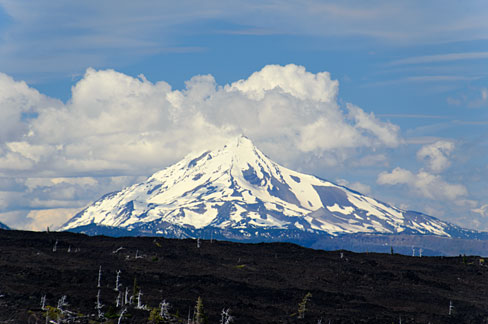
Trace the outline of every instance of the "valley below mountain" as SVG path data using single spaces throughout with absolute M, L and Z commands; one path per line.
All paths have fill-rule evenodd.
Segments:
M 234 319 L 233 323 L 365 323 L 488 323 L 488 267 L 482 257 L 474 256 L 441 257 L 409 256 L 386 253 L 354 253 L 347 251 L 328 251 L 308 249 L 289 243 L 246 244 L 212 240 L 184 239 L 168 239 L 160 237 L 120 237 L 90 236 L 64 232 L 33 232 L 0 230 L 0 323 L 45 323 L 46 310 L 41 310 L 41 300 L 45 295 L 45 305 L 56 322 L 66 316 L 55 310 L 65 295 L 60 308 L 78 318 L 71 323 L 117 323 L 123 308 L 127 309 L 119 323 L 150 323 L 149 318 L 164 299 L 169 305 L 170 323 L 187 323 L 193 316 L 197 299 L 201 298 L 208 323 L 220 323 L 222 309 L 228 310 Z M 117 295 L 126 292 L 132 297 L 132 303 L 116 306 Z M 299 304 L 308 296 L 303 319 L 299 318 Z M 104 319 L 98 319 L 97 294 Z M 138 296 L 143 307 L 138 309 Z M 119 270 L 118 291 L 115 290 Z

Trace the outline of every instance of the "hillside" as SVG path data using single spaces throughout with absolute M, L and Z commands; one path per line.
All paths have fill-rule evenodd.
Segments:
M 83 235 L 70 233 L 44 233 L 0 230 L 0 323 L 44 323 L 43 312 L 40 308 L 41 297 L 46 295 L 46 304 L 55 308 L 63 295 L 69 305 L 61 308 L 74 312 L 81 318 L 80 323 L 97 322 L 96 297 L 99 289 L 104 312 L 108 323 L 116 323 L 121 309 L 114 307 L 118 293 L 114 291 L 117 271 L 120 270 L 120 291 L 142 290 L 142 304 L 155 308 L 164 299 L 172 305 L 170 313 L 179 316 L 173 322 L 187 323 L 188 311 L 193 311 L 197 298 L 201 296 L 209 323 L 219 323 L 221 310 L 229 307 L 235 323 L 317 323 L 320 319 L 325 323 L 400 323 L 439 323 L 488 323 L 488 268 L 480 257 L 413 257 L 398 255 L 367 253 L 360 254 L 344 251 L 327 252 L 309 249 L 286 243 L 248 244 L 201 240 L 199 248 L 195 239 L 182 240 L 147 237 L 115 238 Z M 135 303 L 129 306 L 120 323 L 147 323 L 150 311 L 135 309 Z M 307 305 L 304 319 L 297 319 L 298 305 L 309 291 L 312 295 Z M 101 288 L 97 288 L 98 274 L 101 265 Z M 452 315 L 448 314 L 451 300 L 453 306 Z

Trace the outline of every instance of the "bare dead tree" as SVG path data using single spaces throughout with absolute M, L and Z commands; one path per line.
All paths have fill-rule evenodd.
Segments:
M 58 300 L 57 309 L 62 313 L 66 312 L 65 311 L 64 307 L 69 305 L 68 304 L 66 301 L 67 296 L 65 295 L 64 295 Z
M 46 310 L 45 303 L 46 305 L 46 295 L 43 295 L 41 298 L 41 303 L 40 301 L 41 306 L 41 310 L 44 310 L 42 311 Z
M 125 309 L 124 307 L 119 315 L 118 322 L 118 324 L 121 324 L 121 321 L 124 315 L 127 311 L 126 307 Z
M 97 288 L 100 288 L 101 287 L 101 283 L 102 269 L 101 264 L 99 268 L 98 279 Z
M 101 319 L 105 316 L 104 315 L 102 311 L 103 306 L 105 306 L 101 303 L 100 296 L 100 288 L 97 293 L 96 306 L 97 307 L 95 307 L 98 313 L 98 318 Z
M 115 254 L 124 249 L 125 249 L 125 248 L 121 246 L 122 247 L 120 247 L 115 250 L 111 252 L 114 254 Z
M 230 314 L 230 309 L 222 309 L 221 315 L 221 319 L 220 324 L 229 324 L 233 322 L 233 318 Z
M 128 287 L 126 287 L 125 292 L 124 300 L 124 304 L 129 304 L 129 294 Z
M 168 320 L 170 319 L 169 308 L 170 310 L 170 304 L 164 300 L 160 303 L 160 315 L 163 319 Z
M 117 308 L 121 306 L 123 303 L 123 295 L 122 291 L 119 291 L 119 292 L 116 298 L 116 306 Z
M 139 290 L 137 298 L 137 304 L 136 308 L 139 309 L 145 309 L 146 307 L 146 306 L 142 304 L 142 295 L 143 295 L 141 290 Z
M 136 254 L 135 259 L 139 259 L 144 257 L 140 255 L 139 256 L 138 250 L 136 250 Z
M 118 291 L 119 291 L 119 282 L 120 278 L 121 270 L 119 270 L 118 269 L 116 278 L 115 289 L 113 290 Z

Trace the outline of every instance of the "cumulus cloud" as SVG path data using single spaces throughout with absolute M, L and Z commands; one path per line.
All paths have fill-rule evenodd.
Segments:
M 388 147 L 395 147 L 400 144 L 400 140 L 398 136 L 399 127 L 395 125 L 388 122 L 383 122 L 376 118 L 373 113 L 367 113 L 360 108 L 352 104 L 348 103 L 346 105 L 349 111 L 349 115 L 355 122 L 357 128 L 361 129 L 370 134 L 370 138 L 372 138 L 372 141 L 378 141 L 379 143 Z
M 27 218 L 26 219 L 27 212 L 24 210 L 17 210 L 13 211 L 10 211 L 0 212 L 0 222 L 1 222 L 14 229 L 21 229 L 26 228 Z
M 29 224 L 24 228 L 26 229 L 36 231 L 44 231 L 49 227 L 50 229 L 54 229 L 60 225 L 68 221 L 78 210 L 77 208 L 56 208 L 58 209 L 53 209 L 33 210 L 28 212 L 27 217 L 29 220 Z
M 397 125 L 381 121 L 372 114 L 367 113 L 357 106 L 347 105 L 348 114 L 337 104 L 338 83 L 326 72 L 314 74 L 306 71 L 303 67 L 291 64 L 286 66 L 270 65 L 253 74 L 247 79 L 223 86 L 217 85 L 212 75 L 196 76 L 186 82 L 186 89 L 174 90 L 164 81 L 153 83 L 141 76 L 136 78 L 111 70 L 97 71 L 89 68 L 84 77 L 73 87 L 71 100 L 65 105 L 36 106 L 37 117 L 23 122 L 25 130 L 16 141 L 5 142 L 3 152 L 0 156 L 0 170 L 35 169 L 39 172 L 54 171 L 57 175 L 90 174 L 94 172 L 131 172 L 159 168 L 180 158 L 188 152 L 222 144 L 230 137 L 243 132 L 257 143 L 275 147 L 286 147 L 286 154 L 283 159 L 290 161 L 304 153 L 320 156 L 327 155 L 342 159 L 348 158 L 344 151 L 364 147 L 373 148 L 397 146 L 401 142 Z M 32 97 L 40 97 L 38 93 L 32 92 Z
M 406 185 L 415 195 L 431 199 L 446 200 L 454 200 L 467 195 L 468 193 L 466 187 L 460 184 L 454 184 L 446 182 L 441 176 L 429 173 L 425 171 L 421 170 L 417 173 L 414 173 L 408 170 L 398 167 L 389 172 L 383 172 L 378 175 L 377 183 L 381 185 Z
M 0 73 L 0 143 L 17 140 L 28 131 L 28 125 L 25 121 L 31 117 L 36 115 L 40 110 L 53 106 L 58 106 L 62 103 L 41 94 L 36 90 L 31 88 L 23 81 L 18 82 L 4 73 Z
M 198 75 L 187 81 L 184 90 L 174 90 L 164 81 L 152 83 L 143 76 L 133 77 L 111 70 L 88 69 L 82 79 L 72 87 L 72 98 L 65 104 L 42 95 L 22 82 L 17 82 L 5 75 L 0 75 L 4 89 L 0 88 L 0 103 L 8 108 L 1 121 L 9 131 L 0 128 L 0 177 L 18 177 L 27 189 L 16 203 L 6 196 L 0 206 L 0 212 L 17 208 L 30 209 L 67 210 L 82 205 L 111 186 L 99 183 L 118 176 L 145 176 L 178 160 L 188 153 L 223 145 L 232 135 L 245 134 L 272 158 L 290 167 L 302 166 L 304 161 L 313 161 L 317 164 L 334 165 L 349 159 L 362 149 L 373 150 L 398 146 L 402 143 L 398 126 L 384 121 L 352 104 L 342 107 L 337 101 L 339 83 L 326 72 L 310 73 L 301 66 L 290 64 L 285 66 L 269 65 L 245 79 L 221 86 L 211 75 Z M 29 213 L 28 222 L 40 222 L 48 213 Z M 363 186 L 361 190 L 370 190 Z
M 399 167 L 397 167 L 390 172 L 386 171 L 380 173 L 377 177 L 377 183 L 381 185 L 398 186 L 406 186 L 414 196 L 426 198 L 432 201 L 436 200 L 450 203 L 457 206 L 465 205 L 475 202 L 465 198 L 469 195 L 467 188 L 461 184 L 452 183 L 445 181 L 441 173 L 449 167 L 451 163 L 449 159 L 455 147 L 453 142 L 445 140 L 437 140 L 435 142 L 423 145 L 417 152 L 416 156 L 418 160 L 425 163 L 425 167 L 415 172 Z M 436 213 L 430 213 L 430 206 L 425 206 L 424 209 L 432 215 L 441 215 L 439 208 L 435 207 Z
M 15 228 L 21 228 L 37 230 L 49 225 L 53 228 L 61 224 L 60 221 L 72 216 L 76 210 L 80 209 L 102 194 L 118 190 L 137 181 L 141 181 L 144 177 L 124 176 L 117 177 L 76 177 L 62 178 L 56 177 L 50 178 L 46 177 L 10 178 L 4 177 L 0 179 L 0 220 Z M 53 215 L 53 220 L 49 220 L 49 215 Z
M 327 103 L 334 102 L 337 96 L 339 84 L 337 80 L 331 80 L 329 72 L 322 72 L 315 74 L 307 72 L 303 66 L 298 66 L 290 64 L 286 66 L 274 65 L 265 66 L 261 71 L 253 73 L 248 79 L 235 82 L 225 87 L 227 91 L 237 90 L 256 100 L 262 100 L 268 91 L 276 89 L 302 100 L 310 100 Z
M 453 142 L 441 140 L 431 144 L 422 146 L 420 150 L 417 153 L 417 158 L 422 161 L 426 162 L 428 168 L 434 173 L 438 173 L 443 171 L 450 166 L 449 157 L 455 146 Z

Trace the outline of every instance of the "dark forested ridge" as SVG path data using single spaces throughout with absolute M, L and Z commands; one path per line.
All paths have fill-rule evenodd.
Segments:
M 159 316 L 161 301 L 166 300 L 171 306 L 167 323 L 186 323 L 194 319 L 195 306 L 200 296 L 205 315 L 199 320 L 209 323 L 221 323 L 221 309 L 229 309 L 235 323 L 319 323 L 388 323 L 455 323 L 488 323 L 488 268 L 483 258 L 474 256 L 444 257 L 419 257 L 419 250 L 415 257 L 394 254 L 356 253 L 345 251 L 322 251 L 304 248 L 287 243 L 246 244 L 204 240 L 182 240 L 147 237 L 115 238 L 99 236 L 92 237 L 70 233 L 44 233 L 0 230 L 0 323 L 45 323 L 46 312 L 57 322 L 71 317 L 75 323 L 117 323 L 124 308 L 120 323 L 165 323 Z M 119 292 L 133 296 L 132 304 L 115 306 L 118 292 L 114 290 L 119 270 Z M 99 300 L 104 319 L 98 319 L 97 295 L 100 290 Z M 58 308 L 58 304 L 64 295 L 66 304 Z M 41 310 L 41 299 L 45 296 L 45 309 Z M 308 301 L 304 307 L 299 306 L 304 300 L 308 294 Z M 100 287 L 97 286 L 101 266 Z M 138 309 L 139 292 L 141 301 Z

